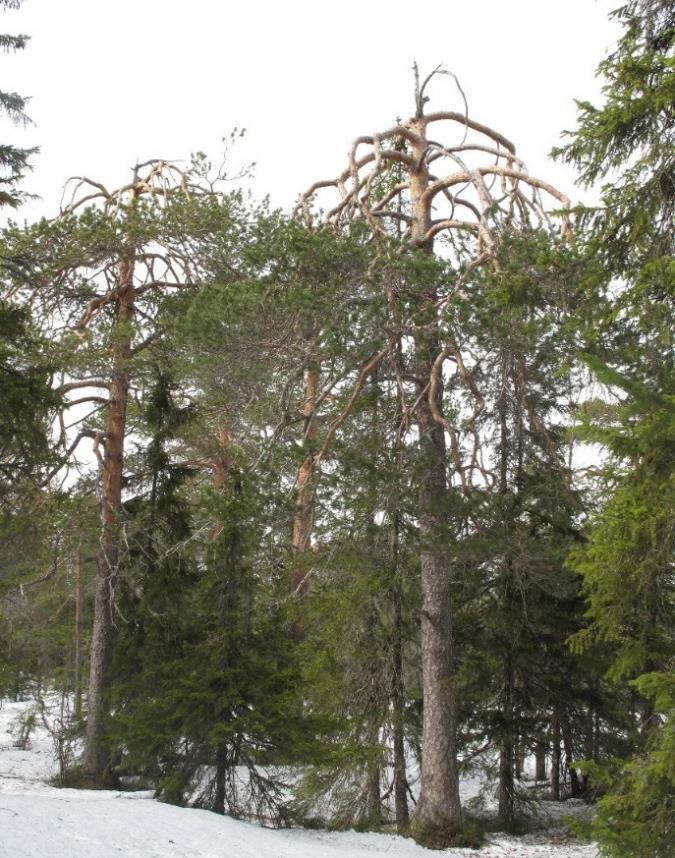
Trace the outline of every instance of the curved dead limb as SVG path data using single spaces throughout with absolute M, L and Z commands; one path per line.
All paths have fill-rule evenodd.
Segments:
M 93 387 L 108 388 L 110 381 L 105 379 L 92 377 L 93 378 L 84 378 L 77 381 L 69 382 L 63 384 L 56 388 L 56 392 L 60 394 L 83 388 Z
M 517 182 L 521 182 L 531 187 L 543 190 L 559 202 L 565 210 L 570 209 L 570 199 L 549 183 L 531 176 L 526 173 L 509 168 L 489 165 L 470 172 L 461 172 L 449 175 L 430 184 L 425 194 L 425 201 L 432 200 L 439 190 L 470 181 L 476 173 L 480 176 L 493 175 L 512 178 Z M 516 193 L 516 188 L 512 188 L 511 193 Z M 491 205 L 497 201 L 490 200 Z
M 69 444 L 59 462 L 47 473 L 42 484 L 48 485 L 58 472 L 63 466 L 63 462 L 69 460 L 80 444 L 86 438 L 95 439 L 97 434 L 91 430 L 81 430 L 73 441 Z
M 432 123 L 446 121 L 463 124 L 467 126 L 469 129 L 489 138 L 506 149 L 511 156 L 515 156 L 516 152 L 515 145 L 507 138 L 495 130 L 488 126 L 470 119 L 459 113 L 452 111 L 441 111 L 421 116 L 421 122 L 425 128 Z M 470 151 L 476 147 L 467 144 L 465 151 Z M 465 147 L 464 142 L 460 146 Z
M 413 64 L 416 86 L 416 102 L 417 108 L 416 115 L 419 119 L 424 117 L 424 105 L 428 100 L 424 94 L 427 86 L 436 75 L 447 76 L 453 80 L 464 104 L 464 119 L 465 129 L 462 144 L 466 138 L 470 126 L 468 102 L 467 98 L 457 76 L 452 72 L 446 69 L 441 65 L 437 66 L 427 77 L 420 87 L 419 82 L 419 74 L 416 62 Z
M 450 354 L 454 357 L 460 378 L 469 390 L 474 400 L 474 407 L 472 412 L 462 423 L 462 428 L 471 435 L 473 445 L 469 461 L 466 470 L 472 477 L 477 470 L 486 484 L 490 485 L 492 481 L 492 474 L 484 465 L 482 455 L 483 448 L 476 423 L 486 406 L 485 400 L 476 383 L 474 374 L 478 368 L 474 366 L 473 373 L 469 371 L 460 350 L 452 345 Z
M 468 420 L 466 425 L 473 425 L 478 417 L 485 408 L 485 401 L 476 384 L 473 376 L 466 367 L 460 351 L 454 346 L 449 346 L 450 353 L 455 359 L 460 376 L 473 395 L 476 404 L 474 410 Z
M 389 352 L 388 347 L 381 350 L 369 359 L 362 368 L 357 378 L 349 398 L 345 406 L 329 427 L 326 433 L 323 444 L 319 451 L 315 457 L 314 461 L 315 467 L 320 463 L 328 451 L 336 432 L 349 416 L 350 416 L 368 378 Z
M 490 223 L 498 224 L 502 220 L 516 226 L 528 224 L 528 210 L 535 213 L 539 222 L 545 215 L 545 207 L 536 194 L 543 191 L 563 209 L 562 230 L 569 234 L 568 215 L 570 200 L 549 183 L 529 175 L 523 162 L 517 157 L 514 144 L 502 134 L 488 126 L 469 118 L 466 103 L 464 113 L 449 110 L 424 113 L 426 87 L 435 76 L 444 74 L 456 79 L 450 72 L 439 67 L 430 74 L 421 86 L 417 77 L 416 112 L 414 117 L 381 132 L 356 138 L 349 151 L 347 168 L 335 179 L 316 182 L 300 197 L 295 213 L 302 212 L 308 226 L 313 223 L 312 206 L 319 192 L 334 188 L 340 200 L 329 208 L 322 221 L 343 224 L 357 216 L 369 220 L 395 200 L 411 201 L 411 177 L 423 178 L 426 186 L 419 205 L 429 209 L 436 204 L 436 195 L 451 188 L 459 188 L 449 204 L 466 206 L 473 212 L 483 243 L 491 230 Z M 428 133 L 431 125 L 463 128 L 461 142 L 453 143 L 429 138 Z M 378 180 L 383 178 L 392 164 L 398 164 L 403 180 L 384 193 L 379 193 Z M 445 229 L 450 231 L 461 226 L 451 214 L 434 218 L 437 224 L 445 222 L 446 226 L 437 228 L 433 235 L 425 234 L 427 242 Z M 495 195 L 485 183 L 485 177 L 501 179 L 500 196 Z M 455 162 L 462 168 L 438 176 L 438 166 L 445 162 Z M 431 163 L 435 164 L 437 176 L 430 180 L 428 169 Z M 400 220 L 405 211 L 395 214 L 390 207 L 387 214 Z M 479 163 L 487 154 L 494 160 L 491 164 Z M 526 198 L 522 187 L 536 196 Z M 371 151 L 361 154 L 362 147 L 369 147 Z M 381 231 L 381 226 L 373 224 L 373 228 Z
M 108 405 L 110 399 L 95 395 L 89 395 L 91 396 L 80 397 L 74 400 L 69 400 L 67 405 L 71 408 L 89 402 L 96 403 L 99 405 Z
M 434 421 L 443 427 L 449 437 L 452 462 L 455 472 L 459 475 L 463 492 L 467 494 L 470 484 L 466 475 L 471 476 L 474 471 L 478 471 L 486 483 L 490 484 L 492 474 L 485 468 L 482 458 L 482 446 L 476 422 L 481 413 L 485 410 L 486 403 L 476 383 L 473 373 L 469 371 L 461 353 L 455 345 L 447 345 L 438 354 L 433 364 L 427 395 L 428 403 Z M 471 435 L 473 444 L 468 464 L 462 464 L 460 434 L 459 430 L 448 421 L 441 412 L 438 404 L 439 394 L 442 390 L 443 382 L 443 365 L 447 359 L 452 359 L 455 363 L 459 377 L 472 394 L 475 403 L 471 415 L 462 421 L 462 429 Z
M 118 299 L 118 295 L 116 291 L 111 291 L 106 294 L 98 296 L 90 301 L 73 330 L 76 332 L 83 332 L 86 328 L 88 324 L 100 309 L 114 302 Z
M 189 197 L 192 189 L 186 172 L 177 166 L 175 162 L 156 158 L 137 165 L 133 168 L 133 180 L 111 191 L 103 184 L 86 176 L 71 176 L 64 185 L 60 208 L 60 217 L 80 210 L 93 203 L 102 204 L 104 211 L 112 213 L 129 204 L 134 200 L 144 195 L 162 196 L 165 200 L 178 192 Z M 204 189 L 198 190 L 204 194 Z M 68 195 L 68 202 L 64 203 Z
M 67 180 L 63 188 L 60 209 L 60 214 L 64 214 L 74 211 L 73 206 L 76 200 L 78 208 L 84 206 L 91 200 L 103 199 L 110 200 L 111 196 L 107 189 L 103 184 L 83 176 L 72 176 Z M 73 184 L 71 191 L 70 203 L 64 205 L 66 190 L 71 183 Z M 80 196 L 80 191 L 84 188 L 89 188 L 94 189 Z
M 443 378 L 442 374 L 444 361 L 455 354 L 457 350 L 452 346 L 446 346 L 437 356 L 432 365 L 430 381 L 427 390 L 427 396 L 428 404 L 433 420 L 443 428 L 449 437 L 452 460 L 455 472 L 459 475 L 463 492 L 467 495 L 469 488 L 466 478 L 465 469 L 462 463 L 458 435 L 455 429 L 443 415 L 440 410 L 438 402 L 442 397 Z
M 429 242 L 437 235 L 442 232 L 457 230 L 461 230 L 474 233 L 480 231 L 480 226 L 475 223 L 453 219 L 447 219 L 445 220 L 438 220 L 433 222 L 431 227 L 425 234 L 423 239 L 425 243 Z M 411 221 L 410 217 L 408 220 Z

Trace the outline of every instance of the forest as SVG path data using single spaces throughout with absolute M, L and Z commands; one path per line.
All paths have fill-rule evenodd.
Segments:
M 598 188 L 598 205 L 579 206 L 544 176 L 531 175 L 512 140 L 471 113 L 459 81 L 443 66 L 414 69 L 414 99 L 390 125 L 344 142 L 349 157 L 301 193 L 289 212 L 247 192 L 239 160 L 243 131 L 226 137 L 222 164 L 198 152 L 187 165 L 156 158 L 137 164 L 118 188 L 87 175 L 68 180 L 59 212 L 30 223 L 18 221 L 35 150 L 0 144 L 0 203 L 8 219 L 0 234 L 0 700 L 32 702 L 22 725 L 24 745 L 40 720 L 49 730 L 58 758 L 57 785 L 79 789 L 152 790 L 156 799 L 274 827 L 395 832 L 431 849 L 479 847 L 490 832 L 527 833 L 539 805 L 582 800 L 590 807 L 575 831 L 613 858 L 669 858 L 675 839 L 675 412 L 673 350 L 675 147 L 675 9 L 669 0 L 629 0 L 613 13 L 620 37 L 600 64 L 602 103 L 577 102 L 578 119 L 552 157 L 575 168 L 579 186 Z M 30 122 L 25 98 L 3 90 L 0 110 L 15 125 Z M 478 774 L 483 785 L 477 800 L 463 801 L 459 783 Z M 27 36 L 1 35 L 4 50 L 31 52 Z M 0 0 L 4 13 L 22 0 Z

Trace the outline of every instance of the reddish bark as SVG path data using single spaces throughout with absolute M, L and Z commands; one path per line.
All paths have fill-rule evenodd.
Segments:
M 99 785 L 109 778 L 110 750 L 106 735 L 110 669 L 115 635 L 114 610 L 114 595 L 119 566 L 121 527 L 123 466 L 129 384 L 128 364 L 131 353 L 131 324 L 134 313 L 134 256 L 133 251 L 120 261 L 114 325 L 111 338 L 113 359 L 104 440 L 103 466 L 101 477 L 101 535 L 98 555 L 94 610 L 94 620 L 90 653 L 90 672 L 87 703 L 87 721 L 84 769 L 88 778 Z

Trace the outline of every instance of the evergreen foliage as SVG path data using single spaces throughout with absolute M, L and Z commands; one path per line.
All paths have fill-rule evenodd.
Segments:
M 18 186 L 30 168 L 29 159 L 37 152 L 37 148 L 23 148 L 8 144 L 0 144 L 0 206 L 18 207 L 27 196 Z M 4 115 L 15 125 L 27 126 L 32 123 L 26 112 L 27 99 L 14 92 L 0 91 L 0 115 Z M 30 37 L 24 35 L 0 34 L 0 50 L 6 52 L 14 52 L 25 49 Z M 22 0 L 1 0 L 0 7 L 4 10 L 19 9 Z
M 601 799 L 594 831 L 607 855 L 667 855 L 672 847 L 672 808 L 675 782 L 665 756 L 672 744 L 673 697 L 667 690 L 672 688 L 675 615 L 673 569 L 675 494 L 673 323 L 674 132 L 675 74 L 673 51 L 675 16 L 672 4 L 658 0 L 632 0 L 613 13 L 625 28 L 617 48 L 599 67 L 606 79 L 602 107 L 580 103 L 579 128 L 558 155 L 579 167 L 582 183 L 605 178 L 601 207 L 589 214 L 585 248 L 589 259 L 601 259 L 604 275 L 589 263 L 589 286 L 599 299 L 585 335 L 586 362 L 598 378 L 617 393 L 616 402 L 588 403 L 585 410 L 586 436 L 604 444 L 613 458 L 605 486 L 606 502 L 591 522 L 588 545 L 574 552 L 571 562 L 582 575 L 589 600 L 589 628 L 572 639 L 581 648 L 594 636 L 609 642 L 615 654 L 609 675 L 615 680 L 628 680 L 643 695 L 639 710 L 642 743 L 632 760 L 615 765 L 607 795 Z
M 614 13 L 626 28 L 617 48 L 600 66 L 606 80 L 603 106 L 579 103 L 579 128 L 557 155 L 578 168 L 582 183 L 605 182 L 599 207 L 579 210 L 574 242 L 515 194 L 524 216 L 495 204 L 477 224 L 441 238 L 441 225 L 410 242 L 403 229 L 412 222 L 404 200 L 375 229 L 380 203 L 405 186 L 413 135 L 391 141 L 393 156 L 343 223 L 311 227 L 210 180 L 211 165 L 199 154 L 185 172 L 163 161 L 137 167 L 131 184 L 113 194 L 85 178 L 58 219 L 4 229 L 0 249 L 0 693 L 15 696 L 51 685 L 74 697 L 74 723 L 90 727 L 96 709 L 81 677 L 97 656 L 91 615 L 105 618 L 107 639 L 100 699 L 104 760 L 93 780 L 152 785 L 161 799 L 269 823 L 376 829 L 393 826 L 432 848 L 479 844 L 483 829 L 470 815 L 409 822 L 426 712 L 422 632 L 433 610 L 428 582 L 441 580 L 449 646 L 443 676 L 454 692 L 445 738 L 456 731 L 461 766 L 489 771 L 502 830 L 521 831 L 530 798 L 521 783 L 523 757 L 538 756 L 540 793 L 550 760 L 549 797 L 600 797 L 591 830 L 608 856 L 667 856 L 674 833 L 673 543 L 675 434 L 672 348 L 673 218 L 673 9 L 665 0 L 631 0 Z M 0 146 L 0 203 L 15 206 L 30 151 Z M 578 439 L 601 445 L 607 456 L 592 482 L 574 468 Z M 24 99 L 0 92 L 0 109 L 14 122 L 26 122 Z M 590 376 L 603 393 L 575 407 Z M 19 51 L 27 38 L 2 35 L 0 48 Z
M 475 488 L 468 499 L 463 537 L 458 540 L 453 553 L 463 574 L 458 576 L 460 675 L 466 707 L 462 717 L 470 750 L 486 743 L 499 751 L 499 815 L 503 827 L 517 829 L 530 798 L 519 786 L 522 756 L 546 748 L 555 756 L 563 736 L 573 795 L 581 793 L 572 764 L 574 746 L 587 746 L 589 717 L 596 704 L 591 689 L 599 677 L 566 650 L 564 639 L 577 629 L 582 605 L 578 578 L 563 566 L 571 545 L 583 541 L 578 519 L 585 508 L 568 461 L 569 443 L 566 426 L 579 382 L 574 366 L 575 345 L 571 320 L 579 307 L 580 295 L 574 279 L 580 263 L 575 252 L 551 236 L 536 234 L 502 237 L 498 267 L 475 278 L 465 306 L 455 308 L 464 335 L 482 357 L 483 398 L 481 430 L 492 453 L 492 480 Z
M 161 369 L 146 404 L 145 423 L 151 441 L 136 467 L 143 476 L 139 494 L 126 504 L 132 526 L 130 555 L 125 564 L 124 595 L 119 611 L 125 622 L 116 649 L 113 731 L 127 751 L 119 767 L 154 782 L 159 796 L 176 803 L 188 802 L 239 817 L 255 817 L 277 825 L 287 819 L 287 796 L 283 789 L 283 771 L 320 753 L 321 723 L 301 708 L 300 674 L 284 608 L 283 589 L 274 556 L 262 550 L 268 501 L 246 469 L 240 454 L 227 445 L 213 462 L 214 484 L 203 484 L 195 468 L 175 463 L 171 449 L 181 440 L 184 456 L 195 423 L 204 419 L 197 406 L 179 407 L 176 387 Z
M 88 581 L 95 541 L 96 510 L 87 493 L 74 488 L 68 493 L 46 490 L 21 482 L 14 490 L 15 501 L 5 506 L 0 517 L 2 548 L 0 555 L 0 695 L 20 699 L 54 688 L 73 695 L 73 712 L 79 712 L 83 688 L 83 667 L 88 638 L 87 622 L 90 616 L 91 588 Z
M 46 342 L 32 329 L 29 311 L 0 299 L 0 504 L 15 502 L 23 484 L 49 465 L 51 456 L 48 439 L 49 421 L 56 409 L 59 398 L 51 386 L 51 375 L 53 364 L 45 351 Z

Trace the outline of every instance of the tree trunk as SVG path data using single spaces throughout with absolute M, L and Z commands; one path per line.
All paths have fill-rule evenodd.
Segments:
M 563 744 L 565 755 L 566 766 L 570 776 L 571 798 L 578 798 L 582 793 L 582 787 L 577 769 L 573 765 L 575 756 L 573 750 L 572 735 L 569 722 L 565 717 L 562 726 L 562 730 Z
M 75 641 L 74 664 L 74 717 L 78 722 L 82 716 L 82 638 L 84 621 L 81 558 L 79 549 L 75 559 Z
M 538 740 L 536 745 L 535 754 L 535 780 L 538 782 L 546 780 L 546 744 L 543 740 Z
M 394 753 L 394 795 L 396 828 L 399 833 L 406 833 L 409 825 L 409 811 L 407 797 L 408 787 L 405 754 L 404 732 L 401 707 L 394 711 L 393 749 Z M 394 701 L 398 704 L 400 697 Z
M 561 759 L 560 736 L 560 723 L 557 713 L 553 715 L 552 724 L 552 746 L 551 769 L 551 799 L 555 801 L 560 801 L 560 779 Z
M 392 580 L 391 592 L 393 616 L 392 641 L 392 666 L 391 689 L 393 752 L 393 783 L 395 818 L 398 833 L 407 834 L 409 826 L 408 790 L 405 750 L 405 689 L 403 671 L 404 628 L 403 623 L 403 584 L 404 568 L 401 561 L 401 536 L 402 522 L 400 481 L 403 468 L 402 440 L 398 432 L 393 452 L 395 471 L 392 497 L 390 555 Z M 403 375 L 403 351 L 401 337 L 397 336 L 395 354 L 398 375 Z M 404 418 L 404 402 L 403 391 L 397 385 L 397 419 L 400 423 Z M 391 293 L 388 297 L 397 328 L 400 323 L 400 311 L 396 297 Z
M 226 781 L 228 770 L 228 760 L 227 747 L 223 745 L 218 747 L 216 758 L 215 789 L 212 807 L 212 811 L 221 815 L 225 814 Z
M 381 761 L 379 755 L 368 760 L 367 775 L 363 805 L 357 821 L 357 827 L 364 829 L 376 830 L 380 828 L 382 820 L 381 815 Z M 368 730 L 366 741 L 372 748 L 380 744 L 380 726 L 375 717 Z
M 378 830 L 382 824 L 381 813 L 381 793 L 380 784 L 381 772 L 379 763 L 375 762 L 371 765 L 368 778 L 366 803 L 368 823 L 368 828 L 372 830 Z
M 94 620 L 90 656 L 90 672 L 87 705 L 87 721 L 84 769 L 88 778 L 99 785 L 109 776 L 110 752 L 106 735 L 106 724 L 110 679 L 109 675 L 112 657 L 115 630 L 114 621 L 114 593 L 118 574 L 122 501 L 122 485 L 127 406 L 129 387 L 128 364 L 131 351 L 131 325 L 134 309 L 134 257 L 132 253 L 120 261 L 116 317 L 111 339 L 113 365 L 109 390 L 101 483 L 101 515 L 102 529 L 97 560 L 97 575 L 94 606 Z
M 404 719 L 405 693 L 403 678 L 403 665 L 402 594 L 398 581 L 393 594 L 394 622 L 392 648 L 392 698 L 394 785 L 395 814 L 397 829 L 400 833 L 406 832 L 409 822 L 409 814 L 407 796 L 408 787 L 406 769 Z
M 298 470 L 296 486 L 295 508 L 292 532 L 292 546 L 293 562 L 290 581 L 290 590 L 293 595 L 302 598 L 308 593 L 307 569 L 300 561 L 303 555 L 310 550 L 314 515 L 315 473 L 315 452 L 313 445 L 317 435 L 317 429 L 314 411 L 318 392 L 319 370 L 315 363 L 310 363 L 305 373 L 305 388 L 302 412 L 304 423 L 304 442 L 308 450 Z M 302 624 L 296 620 L 291 623 L 289 631 L 292 638 L 300 641 L 304 635 Z
M 512 717 L 513 721 L 513 731 L 512 735 L 513 747 L 513 753 L 514 775 L 516 779 L 520 781 L 522 779 L 524 766 L 523 752 L 523 748 L 517 727 L 517 713 L 514 709 Z
M 435 292 L 419 292 L 418 297 L 418 317 L 415 338 L 415 374 L 419 390 L 417 410 L 418 441 L 418 470 L 420 482 L 419 506 L 418 510 L 422 591 L 421 636 L 421 653 L 423 712 L 421 791 L 415 814 L 415 827 L 422 841 L 434 831 L 451 833 L 461 828 L 462 820 L 456 748 L 456 711 L 454 682 L 450 568 L 447 543 L 449 539 L 446 470 L 446 445 L 444 428 L 434 418 L 428 392 L 439 350 Z M 412 239 L 422 253 L 433 253 L 432 242 L 426 238 L 431 225 L 430 203 L 423 197 L 430 180 L 423 156 L 426 145 L 413 144 L 412 158 L 421 166 L 410 174 L 410 189 L 412 206 Z M 442 383 L 438 383 L 435 405 L 439 414 L 442 408 Z M 422 121 L 412 130 L 423 139 L 426 133 Z
M 304 425 L 304 442 L 310 449 L 299 467 L 297 479 L 295 513 L 293 522 L 292 545 L 294 555 L 298 556 L 308 551 L 311 545 L 311 537 L 313 521 L 314 479 L 315 451 L 310 448 L 317 434 L 317 429 L 314 412 L 318 390 L 319 372 L 315 364 L 310 364 L 305 374 L 305 394 L 302 410 Z M 298 573 L 295 569 L 291 585 L 293 592 L 306 593 L 307 584 L 302 569 Z
M 501 707 L 502 728 L 500 740 L 499 782 L 498 795 L 498 817 L 501 824 L 506 830 L 512 829 L 515 817 L 515 799 L 514 766 L 517 775 L 519 771 L 519 764 L 516 746 L 515 725 L 514 691 L 515 681 L 511 645 L 511 640 L 504 636 L 500 641 L 502 652 L 502 684 Z M 506 395 L 508 379 L 508 363 L 505 355 L 502 355 L 501 386 L 502 391 L 498 403 L 498 409 L 500 424 L 500 466 L 499 491 L 504 499 L 508 493 L 509 437 L 507 421 L 507 410 Z M 501 574 L 503 590 L 502 603 L 508 615 L 513 616 L 513 565 L 511 557 L 507 555 Z
M 506 830 L 512 829 L 515 820 L 514 749 L 514 674 L 510 654 L 508 650 L 503 661 L 503 694 L 502 715 L 504 722 L 501 741 L 499 773 L 498 812 L 499 821 Z
M 241 619 L 239 584 L 239 570 L 241 543 L 239 525 L 217 518 L 211 534 L 211 547 L 209 563 L 218 573 L 215 595 L 218 608 L 219 628 L 231 630 Z M 235 495 L 240 496 L 243 490 L 241 479 L 236 467 L 232 449 L 233 439 L 226 425 L 220 424 L 217 434 L 218 451 L 213 460 L 213 487 L 220 492 L 225 492 L 230 481 Z M 214 789 L 212 808 L 213 812 L 224 815 L 226 811 L 226 797 L 228 777 L 234 764 L 230 744 L 223 742 L 216 747 Z M 237 659 L 237 647 L 229 638 L 222 646 L 218 667 L 223 681 L 227 684 L 231 670 Z M 225 707 L 220 713 L 219 720 L 226 724 L 230 716 L 229 708 Z M 229 527 L 226 544 L 222 544 L 224 527 Z M 235 796 L 230 797 L 234 802 Z

